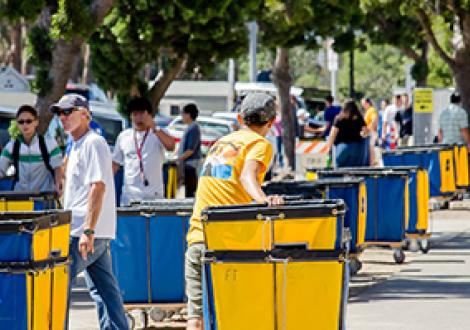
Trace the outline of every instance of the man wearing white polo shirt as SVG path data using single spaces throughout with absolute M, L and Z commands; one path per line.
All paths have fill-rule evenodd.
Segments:
M 70 287 L 72 282 L 79 273 L 85 271 L 89 288 L 93 291 L 92 298 L 97 302 L 101 329 L 109 329 L 124 330 L 128 329 L 122 298 L 115 278 L 112 271 L 109 249 L 109 241 L 115 237 L 116 225 L 115 194 L 114 181 L 112 171 L 112 156 L 105 139 L 89 128 L 91 117 L 87 100 L 78 94 L 69 94 L 62 97 L 60 101 L 51 107 L 51 111 L 59 117 L 65 130 L 72 135 L 73 141 L 68 158 L 64 196 L 64 208 L 72 212 L 70 251 L 72 262 L 70 269 Z

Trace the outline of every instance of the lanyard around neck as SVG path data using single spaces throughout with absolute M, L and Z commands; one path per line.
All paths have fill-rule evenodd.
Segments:
M 150 130 L 146 130 L 146 131 L 140 144 L 141 145 L 138 144 L 136 135 L 136 131 L 134 129 L 134 143 L 136 151 L 137 156 L 139 160 L 139 164 L 140 174 L 143 182 L 145 186 L 148 186 L 148 181 L 146 178 L 144 171 L 143 162 L 142 151 L 148 135 Z

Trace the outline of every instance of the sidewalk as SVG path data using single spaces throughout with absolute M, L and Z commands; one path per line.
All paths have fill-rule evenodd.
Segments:
M 360 295 L 352 298 L 349 303 L 347 319 L 348 330 L 397 329 L 431 330 L 450 329 L 470 329 L 470 320 L 468 313 L 470 306 L 470 212 L 440 212 L 439 217 L 444 216 L 444 220 L 436 220 L 435 225 L 436 237 L 432 239 L 431 251 L 427 255 L 419 254 L 415 255 L 410 263 L 403 266 L 399 272 L 394 274 L 386 281 L 362 291 Z
M 431 213 L 431 227 L 433 234 L 429 255 L 407 252 L 404 265 L 396 265 L 391 251 L 378 249 L 369 249 L 362 255 L 363 268 L 358 275 L 352 278 L 347 320 L 348 330 L 397 329 L 470 329 L 470 318 L 466 315 L 470 309 L 470 250 L 470 211 L 439 211 Z M 82 279 L 72 293 L 71 330 L 94 330 L 99 328 L 94 306 L 88 295 Z M 169 323 L 151 323 L 157 329 L 185 329 L 182 322 L 171 322 Z M 138 313 L 136 313 L 137 320 L 139 325 Z

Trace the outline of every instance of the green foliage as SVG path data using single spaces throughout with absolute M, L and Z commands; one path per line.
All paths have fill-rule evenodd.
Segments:
M 285 0 L 267 0 L 261 17 L 259 23 L 262 31 L 261 39 L 264 44 L 270 47 L 274 47 L 279 46 L 287 48 L 291 48 L 298 45 L 303 45 L 309 48 L 317 48 L 320 44 L 321 38 L 330 37 L 335 38 L 335 49 L 340 52 L 351 48 L 354 42 L 354 38 L 352 38 L 352 31 L 361 24 L 362 17 L 359 10 L 359 0 L 299 0 L 295 1 Z
M 454 82 L 452 73 L 448 65 L 433 51 L 429 55 L 429 62 L 430 72 L 428 78 L 427 85 L 431 87 L 442 88 L 446 88 L 454 86 Z
M 385 1 L 377 0 L 362 0 L 362 6 L 364 18 L 361 28 L 363 32 L 367 34 L 371 41 L 376 44 L 388 44 L 399 48 L 406 47 L 417 48 L 423 41 L 424 33 L 417 18 L 408 12 L 402 10 L 403 0 L 389 0 Z
M 24 17 L 27 20 L 34 20 L 40 12 L 43 7 L 45 6 L 46 2 L 45 0 L 0 0 L 0 18 L 5 18 L 10 21 L 15 22 Z
M 12 120 L 8 129 L 8 132 L 11 139 L 17 139 L 21 133 L 21 132 L 17 124 L 16 120 Z
M 37 26 L 33 26 L 30 30 L 28 37 L 28 49 L 30 64 L 34 65 L 36 69 L 36 77 L 32 84 L 32 90 L 40 96 L 45 95 L 52 87 L 52 80 L 49 76 L 49 69 L 52 64 L 52 59 L 53 41 L 49 34 L 47 29 Z
M 420 58 L 421 59 L 416 60 L 411 69 L 411 75 L 414 80 L 418 82 L 421 81 L 425 81 L 428 75 L 429 75 L 429 68 L 428 61 L 429 60 Z
M 93 58 L 92 65 L 93 73 L 100 85 L 107 89 L 123 94 L 129 93 L 131 87 L 138 83 L 141 71 L 145 64 L 155 62 L 164 52 L 167 56 L 169 67 L 175 59 L 188 55 L 188 71 L 197 66 L 203 73 L 209 72 L 216 64 L 230 57 L 237 57 L 245 51 L 248 43 L 245 24 L 261 6 L 262 0 L 226 0 L 216 1 L 206 0 L 184 1 L 167 1 L 117 0 L 115 8 L 106 19 L 104 25 L 91 37 L 90 44 Z
M 88 9 L 91 0 L 59 0 L 57 11 L 52 17 L 51 27 L 51 36 L 56 39 L 62 38 L 66 39 L 70 39 L 75 36 L 85 36 L 89 34 L 93 28 L 91 13 Z
M 355 87 L 356 91 L 374 99 L 389 98 L 392 94 L 393 88 L 397 86 L 403 86 L 405 78 L 405 64 L 407 60 L 405 56 L 396 48 L 388 45 L 373 45 L 367 44 L 367 52 L 355 51 Z M 344 65 L 340 67 L 339 76 L 339 86 L 340 96 L 345 99 L 349 94 L 349 56 L 343 54 Z

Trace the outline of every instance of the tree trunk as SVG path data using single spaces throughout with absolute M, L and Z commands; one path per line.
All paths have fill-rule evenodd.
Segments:
M 20 22 L 11 27 L 10 38 L 11 36 L 10 58 L 10 62 L 13 67 L 16 70 L 21 73 L 22 67 L 22 49 L 23 51 L 22 42 L 22 27 Z
M 184 55 L 176 60 L 176 61 L 172 67 L 168 69 L 161 68 L 156 78 L 153 87 L 149 90 L 150 99 L 155 112 L 161 100 L 164 96 L 169 87 L 173 81 L 184 69 L 186 65 L 187 61 L 187 55 Z
M 296 135 L 295 128 L 295 121 L 297 118 L 295 117 L 291 107 L 290 96 L 290 89 L 292 85 L 292 77 L 289 71 L 289 52 L 287 48 L 278 47 L 275 61 L 272 72 L 272 79 L 278 90 L 278 100 L 280 107 L 283 126 L 283 134 L 282 138 L 285 152 L 289 168 L 293 171 L 295 170 L 295 139 Z
M 90 59 L 90 48 L 89 44 L 85 44 L 83 48 L 83 61 L 82 76 L 81 78 L 82 84 L 89 84 L 91 81 Z
M 416 81 L 417 86 L 427 86 L 427 81 L 429 74 L 429 43 L 425 41 L 421 47 L 421 58 L 420 56 L 421 61 L 427 65 L 427 69 L 426 74 L 423 74 L 421 78 Z
M 67 82 L 78 57 L 80 54 L 80 49 L 86 39 L 83 37 L 74 37 L 70 40 L 59 39 L 55 43 L 52 55 L 52 64 L 49 70 L 49 76 L 52 81 L 52 88 L 44 95 L 38 95 L 36 106 L 39 112 L 40 120 L 38 130 L 41 134 L 47 130 L 49 123 L 52 118 L 52 114 L 48 110 L 50 105 L 58 100 L 64 93 Z M 90 5 L 90 9 L 93 19 L 93 25 L 95 28 L 101 25 L 104 18 L 112 8 L 113 0 L 93 0 Z M 50 8 L 45 8 L 41 14 L 37 24 L 48 29 L 50 28 Z
M 459 49 L 456 53 L 456 60 L 457 64 L 451 68 L 453 72 L 454 77 L 456 84 L 456 89 L 461 95 L 462 106 L 469 114 L 470 112 L 470 58 L 464 49 Z

